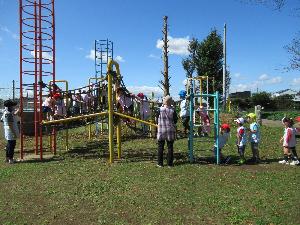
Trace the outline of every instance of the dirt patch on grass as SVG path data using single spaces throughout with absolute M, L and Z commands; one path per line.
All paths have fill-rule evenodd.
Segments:
M 274 120 L 262 119 L 262 123 L 264 126 L 273 127 L 282 127 L 282 125 L 281 121 L 276 120 L 276 121 Z

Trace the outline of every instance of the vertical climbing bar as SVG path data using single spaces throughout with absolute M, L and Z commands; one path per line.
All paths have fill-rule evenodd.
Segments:
M 112 82 L 112 76 L 111 71 L 108 71 L 108 104 L 109 124 L 109 151 L 110 155 L 109 160 L 110 163 L 113 163 L 114 159 L 114 153 L 113 136 L 114 132 L 113 121 L 113 99 Z
M 22 0 L 19 0 L 19 20 L 20 38 L 19 49 L 20 65 L 19 63 L 20 71 L 20 155 L 21 161 L 23 158 L 24 139 L 23 132 L 23 125 L 24 121 L 23 116 L 23 60 L 22 62 L 23 56 L 23 45 L 22 47 L 23 39 L 23 18 L 22 20 L 23 14 L 22 15 L 23 9 L 23 4 Z
M 194 161 L 193 148 L 193 138 L 194 134 L 193 133 L 194 123 L 192 117 L 193 119 L 194 111 L 194 95 L 192 92 L 190 95 L 190 106 L 189 104 L 190 110 L 189 108 L 190 112 L 190 119 L 189 123 L 190 127 L 189 134 L 188 144 L 189 154 L 189 161 L 192 162 Z
M 219 93 L 217 90 L 215 98 L 215 103 L 216 101 L 215 105 L 214 109 L 215 109 L 216 127 L 216 134 L 215 132 L 216 139 L 217 153 L 217 164 L 220 164 L 220 157 L 219 140 L 219 130 L 220 126 L 219 121 Z
M 118 159 L 122 158 L 121 157 L 121 123 L 119 122 L 117 126 L 117 145 L 118 155 Z

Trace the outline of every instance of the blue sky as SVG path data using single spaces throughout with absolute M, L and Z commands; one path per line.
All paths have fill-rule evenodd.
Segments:
M 186 57 L 186 47 L 189 40 L 193 37 L 202 40 L 208 35 L 212 28 L 216 28 L 222 36 L 224 22 L 227 24 L 227 62 L 232 78 L 231 91 L 256 90 L 274 91 L 289 88 L 300 90 L 300 71 L 283 72 L 282 68 L 287 65 L 289 56 L 282 46 L 289 44 L 299 31 L 300 23 L 300 18 L 293 15 L 292 9 L 300 5 L 300 0 L 290 0 L 284 9 L 280 11 L 275 11 L 266 6 L 241 3 L 241 0 L 185 0 L 153 0 L 149 1 L 127 0 L 104 1 L 96 0 L 77 1 L 63 0 L 56 2 L 56 78 L 69 80 L 72 88 L 87 85 L 88 78 L 94 76 L 94 60 L 89 56 L 93 48 L 95 39 L 109 39 L 114 42 L 114 56 L 118 56 L 121 72 L 128 87 L 135 92 L 142 91 L 148 93 L 152 90 L 159 94 L 158 82 L 162 77 L 160 72 L 163 68 L 159 41 L 162 36 L 163 15 L 169 16 L 170 53 L 169 58 L 170 62 L 171 88 L 172 95 L 177 95 L 178 91 L 183 88 L 183 82 L 185 74 L 181 64 L 182 59 Z M 13 79 L 19 81 L 19 41 L 18 0 L 0 0 L 0 87 L 9 87 Z

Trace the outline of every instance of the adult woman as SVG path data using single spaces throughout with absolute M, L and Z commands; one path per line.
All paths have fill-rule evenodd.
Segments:
M 163 157 L 164 145 L 166 141 L 167 143 L 168 150 L 167 159 L 167 163 L 169 167 L 173 166 L 173 145 L 175 138 L 176 126 L 175 128 L 177 121 L 177 115 L 175 109 L 172 108 L 171 105 L 173 101 L 172 99 L 169 95 L 163 98 L 163 106 L 159 108 L 157 118 L 158 116 L 158 131 L 157 135 L 158 145 L 158 166 L 161 167 L 163 166 Z

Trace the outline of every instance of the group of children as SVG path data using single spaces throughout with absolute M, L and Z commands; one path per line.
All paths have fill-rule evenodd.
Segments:
M 133 116 L 134 112 L 134 105 L 135 103 L 138 109 L 137 115 L 140 119 L 144 120 L 148 120 L 149 119 L 151 115 L 150 102 L 145 94 L 140 92 L 136 95 L 129 93 L 127 93 L 125 89 L 121 87 L 118 87 L 116 91 L 117 96 L 116 101 L 117 99 L 117 110 L 122 113 L 126 114 L 130 116 Z M 146 125 L 142 125 L 142 130 L 145 134 L 148 130 L 148 126 Z M 134 123 L 130 119 L 126 119 L 125 122 L 127 124 Z
M 57 92 L 52 91 L 45 99 L 42 104 L 42 109 L 46 116 L 47 120 L 59 119 L 64 118 L 71 115 L 75 116 L 77 115 L 84 114 L 95 111 L 96 109 L 98 99 L 93 96 L 93 90 L 83 90 L 82 92 L 78 92 L 74 94 L 70 92 L 64 95 L 63 91 L 55 91 Z M 68 105 L 67 103 L 68 100 Z
M 172 106 L 173 100 L 169 95 L 163 98 L 163 104 L 159 108 L 156 116 L 158 125 L 157 140 L 158 138 L 158 165 L 162 167 L 162 155 L 165 142 L 167 142 L 168 148 L 168 165 L 173 167 L 173 144 L 176 137 L 176 128 L 177 116 L 175 108 Z M 253 113 L 249 113 L 246 119 L 242 118 L 238 118 L 234 120 L 237 124 L 236 137 L 237 139 L 236 144 L 239 156 L 239 164 L 245 164 L 245 151 L 247 143 L 249 141 L 252 152 L 251 162 L 256 163 L 260 163 L 259 149 L 259 145 L 261 138 L 260 126 L 256 121 L 256 115 Z M 120 112 L 133 116 L 134 104 L 139 104 L 139 115 L 142 120 L 148 120 L 151 114 L 150 107 L 150 103 L 147 98 L 142 92 L 137 95 L 128 94 L 123 88 L 118 88 L 116 92 L 117 94 L 117 107 Z M 15 143 L 18 136 L 18 130 L 16 124 L 16 118 L 17 114 L 14 110 L 16 103 L 9 100 L 4 103 L 5 109 L 1 119 L 4 123 L 5 132 L 5 136 L 8 142 L 6 148 L 6 161 L 12 163 Z M 296 150 L 296 130 L 293 126 L 293 120 L 286 117 L 281 120 L 284 126 L 284 134 L 280 141 L 283 145 L 284 159 L 278 162 L 282 164 L 297 165 L 299 164 L 298 156 Z M 60 91 L 48 95 L 43 104 L 43 112 L 47 114 L 47 118 L 51 118 L 58 119 L 66 116 L 66 105 Z M 184 90 L 179 93 L 181 101 L 180 104 L 180 116 L 186 135 L 190 128 L 189 123 L 190 119 L 189 106 L 189 98 Z M 76 108 L 76 104 L 81 104 L 79 112 L 77 108 L 76 113 L 83 113 L 91 110 L 93 98 L 90 92 L 82 92 L 82 94 L 76 94 L 73 98 L 73 108 Z M 219 141 L 219 150 L 221 162 L 228 163 L 231 158 L 223 156 L 222 151 L 230 136 L 230 125 L 225 123 L 220 126 Z M 208 112 L 203 105 L 196 109 L 196 111 L 200 118 L 202 125 L 201 131 L 204 137 L 210 133 L 210 120 Z M 245 127 L 245 122 L 249 123 L 249 128 Z M 215 144 L 214 150 L 215 156 L 217 153 Z M 142 129 L 145 131 L 147 126 Z
M 260 126 L 256 121 L 256 114 L 252 113 L 249 113 L 246 119 L 242 118 L 238 118 L 234 120 L 237 124 L 236 137 L 237 138 L 236 143 L 238 153 L 240 158 L 238 162 L 239 164 L 243 164 L 246 162 L 245 155 L 245 151 L 247 142 L 250 142 L 250 145 L 252 153 L 252 157 L 248 162 L 256 163 L 260 163 L 259 149 L 259 145 L 261 138 Z M 282 164 L 297 165 L 299 164 L 298 156 L 296 150 L 296 130 L 293 126 L 293 120 L 286 117 L 282 119 L 282 122 L 285 127 L 283 136 L 279 142 L 283 143 L 284 159 L 278 162 Z M 180 105 L 180 116 L 184 129 L 184 133 L 187 134 L 187 132 L 190 128 L 189 123 L 190 119 L 189 108 L 189 100 L 187 95 L 186 97 L 186 91 L 179 91 L 179 96 L 181 100 Z M 223 163 L 227 163 L 230 161 L 230 157 L 225 157 L 222 153 L 222 149 L 227 142 L 230 136 L 230 125 L 225 123 L 220 126 L 219 141 L 219 151 L 222 164 Z M 201 130 L 206 136 L 210 131 L 210 120 L 209 115 L 203 106 L 195 110 L 200 117 L 202 123 Z M 249 123 L 249 128 L 244 127 L 246 122 Z M 214 154 L 217 154 L 215 144 L 214 150 Z

